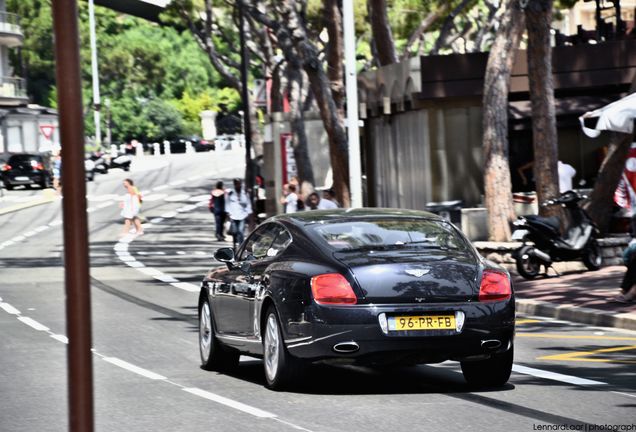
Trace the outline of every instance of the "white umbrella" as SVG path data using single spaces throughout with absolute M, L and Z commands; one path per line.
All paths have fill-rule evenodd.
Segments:
M 627 134 L 632 134 L 634 130 L 634 122 L 636 118 L 636 92 L 625 97 L 604 107 L 598 109 L 584 114 L 579 118 L 583 131 L 588 137 L 595 138 L 599 136 L 602 130 L 626 133 Z M 589 128 L 584 125 L 584 118 L 598 117 L 598 121 L 595 128 Z

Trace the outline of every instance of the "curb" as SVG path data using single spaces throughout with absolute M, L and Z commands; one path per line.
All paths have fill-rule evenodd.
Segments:
M 32 207 L 36 206 L 50 203 L 56 201 L 56 196 L 54 195 L 46 197 L 38 198 L 28 202 L 18 204 L 4 208 L 0 208 L 0 215 L 2 215 Z
M 516 311 L 525 314 L 557 319 L 569 321 L 603 327 L 611 327 L 629 330 L 636 330 L 636 313 L 628 313 L 612 314 L 594 309 L 578 307 L 574 308 L 567 306 L 556 306 L 549 303 L 532 300 L 522 300 L 516 299 Z

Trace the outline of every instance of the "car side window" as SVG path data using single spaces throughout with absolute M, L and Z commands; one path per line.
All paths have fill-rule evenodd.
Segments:
M 277 226 L 276 233 L 276 237 L 267 252 L 267 257 L 275 257 L 287 248 L 292 241 L 291 234 L 285 228 L 281 226 Z
M 278 230 L 276 226 L 272 224 L 268 224 L 258 229 L 252 234 L 245 245 L 240 257 L 239 260 L 242 261 L 258 260 L 267 257 L 267 253 L 278 232 Z

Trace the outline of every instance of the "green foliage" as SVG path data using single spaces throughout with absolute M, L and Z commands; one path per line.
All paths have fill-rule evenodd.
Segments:
M 229 106 L 235 107 L 238 98 L 233 90 L 215 89 L 221 82 L 219 76 L 188 32 L 180 32 L 171 27 L 161 26 L 97 6 L 95 10 L 103 126 L 102 131 L 106 130 L 108 111 L 104 104 L 105 99 L 110 99 L 113 140 L 120 141 L 132 138 L 153 140 L 185 133 L 200 133 L 200 120 L 195 109 L 202 107 L 216 109 L 220 100 L 225 100 Z M 25 38 L 22 54 L 25 71 L 17 71 L 27 74 L 29 94 L 33 102 L 56 107 L 55 71 L 52 22 L 51 0 L 7 0 L 7 10 L 20 15 Z M 79 1 L 80 46 L 83 98 L 86 109 L 85 127 L 87 135 L 94 134 L 92 108 L 92 82 L 88 10 L 87 2 Z M 18 56 L 13 54 L 13 62 L 17 65 Z

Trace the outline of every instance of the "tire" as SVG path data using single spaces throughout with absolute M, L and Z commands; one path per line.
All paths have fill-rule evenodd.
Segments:
M 267 310 L 265 322 L 265 330 L 263 338 L 263 358 L 264 370 L 266 381 L 266 387 L 273 390 L 281 390 L 289 387 L 294 383 L 299 382 L 304 368 L 301 360 L 291 356 L 284 345 L 280 324 L 276 311 L 274 307 L 271 307 Z
M 123 167 L 123 169 L 125 172 L 129 172 L 130 170 L 130 165 L 127 165 Z
M 539 260 L 528 252 L 533 251 L 534 247 L 526 245 L 521 248 L 517 253 L 515 258 L 517 271 L 523 277 L 530 280 L 535 278 L 539 273 L 541 264 Z
M 596 239 L 592 238 L 588 242 L 583 252 L 582 260 L 584 264 L 589 270 L 594 271 L 599 270 L 602 264 L 602 256 L 601 249 Z
M 461 368 L 465 379 L 470 386 L 479 388 L 490 387 L 500 387 L 504 385 L 508 382 L 512 369 L 514 353 L 514 348 L 512 345 L 509 350 L 503 353 L 493 355 L 491 358 L 485 360 L 461 362 Z
M 207 299 L 200 305 L 199 312 L 199 348 L 202 368 L 209 371 L 215 370 L 217 371 L 230 370 L 238 365 L 239 357 L 239 353 L 228 349 L 221 345 L 215 335 L 212 315 L 209 302 Z
M 13 190 L 14 188 L 14 186 L 8 183 L 4 183 L 4 187 L 8 190 Z

